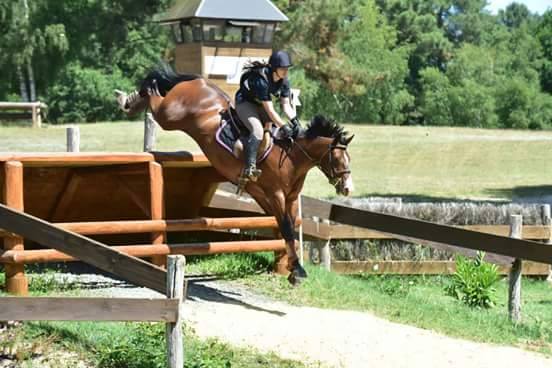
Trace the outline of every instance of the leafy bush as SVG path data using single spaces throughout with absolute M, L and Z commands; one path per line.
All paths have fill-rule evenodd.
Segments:
M 488 263 L 484 261 L 485 252 L 478 252 L 475 259 L 469 259 L 459 255 L 456 260 L 456 271 L 453 276 L 450 283 L 445 289 L 448 295 L 452 296 L 462 301 L 471 307 L 484 308 L 492 308 L 495 304 L 495 296 L 496 290 L 493 286 L 499 279 L 498 269 L 496 265 Z
M 134 87 L 131 82 L 123 76 L 121 72 L 117 69 L 107 72 L 103 70 L 84 67 L 77 63 L 72 63 L 63 69 L 56 84 L 52 85 L 47 92 L 47 100 L 49 105 L 48 118 L 54 122 L 84 122 L 118 120 L 124 118 L 122 112 L 117 108 L 113 93 L 113 89 L 130 90 Z

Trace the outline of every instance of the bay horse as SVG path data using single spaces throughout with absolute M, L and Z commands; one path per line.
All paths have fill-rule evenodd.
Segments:
M 256 182 L 248 182 L 245 189 L 268 214 L 276 217 L 280 232 L 286 242 L 287 268 L 290 272 L 288 279 L 293 286 L 299 284 L 307 275 L 297 257 L 294 235 L 294 230 L 298 209 L 298 199 L 308 173 L 311 168 L 318 167 L 325 175 L 336 190 L 337 194 L 349 195 L 353 189 L 353 182 L 350 168 L 350 157 L 346 148 L 353 138 L 338 124 L 321 116 L 316 116 L 305 130 L 301 132 L 287 149 L 276 145 L 260 165 L 262 174 Z M 233 109 L 232 100 L 218 86 L 198 75 L 176 73 L 166 65 L 153 69 L 142 82 L 138 90 L 128 94 L 117 90 L 119 107 L 129 114 L 133 115 L 149 107 L 157 123 L 165 130 L 181 130 L 191 136 L 198 144 L 215 169 L 230 182 L 236 184 L 244 167 L 244 163 L 219 145 L 216 141 L 215 135 L 222 121 L 222 114 Z

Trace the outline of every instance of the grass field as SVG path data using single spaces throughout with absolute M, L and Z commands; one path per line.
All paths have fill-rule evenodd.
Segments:
M 413 199 L 425 198 L 430 199 L 496 198 L 509 199 L 544 196 L 552 192 L 552 131 L 540 132 L 459 128 L 376 126 L 371 125 L 345 125 L 355 136 L 350 149 L 352 157 L 352 168 L 356 189 L 354 196 L 378 195 L 403 197 Z M 81 124 L 81 151 L 118 151 L 141 152 L 143 139 L 143 124 L 139 122 Z M 0 126 L 0 151 L 65 151 L 65 126 L 49 126 L 40 130 L 10 126 Z M 158 131 L 156 150 L 184 150 L 199 151 L 198 146 L 183 132 Z M 318 170 L 312 170 L 304 189 L 304 194 L 321 197 L 330 197 L 336 194 Z

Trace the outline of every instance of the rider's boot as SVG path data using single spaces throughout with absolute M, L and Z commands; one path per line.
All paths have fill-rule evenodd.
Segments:
M 242 174 L 239 180 L 238 192 L 241 192 L 249 181 L 256 182 L 261 175 L 262 171 L 256 167 L 257 156 L 257 152 L 260 145 L 261 141 L 252 134 L 250 134 L 246 142 L 244 149 L 245 162 L 245 166 Z

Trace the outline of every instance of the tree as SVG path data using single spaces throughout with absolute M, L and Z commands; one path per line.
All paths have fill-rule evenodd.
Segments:
M 438 125 L 449 126 L 454 124 L 451 109 L 451 104 L 449 100 L 449 95 L 451 87 L 448 78 L 436 68 L 429 67 L 420 72 L 421 77 L 422 91 L 420 110 L 424 117 L 424 122 L 429 125 Z
M 540 22 L 536 28 L 536 37 L 540 44 L 543 54 L 543 61 L 541 67 L 539 68 L 540 72 L 540 81 L 543 90 L 549 93 L 552 93 L 552 9 L 549 9 L 544 13 Z

